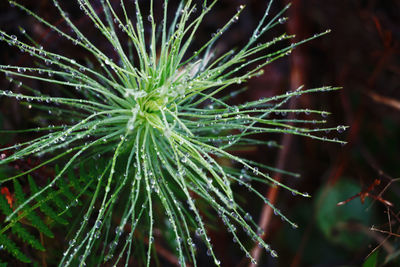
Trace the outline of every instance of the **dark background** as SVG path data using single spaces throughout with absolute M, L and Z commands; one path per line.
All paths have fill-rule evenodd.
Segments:
M 275 260 L 266 254 L 262 255 L 260 266 L 361 266 L 367 256 L 376 249 L 379 264 L 389 261 L 387 266 L 397 266 L 400 262 L 396 257 L 400 252 L 398 239 L 400 218 L 400 182 L 395 179 L 400 177 L 400 75 L 399 47 L 400 33 L 400 2 L 387 0 L 349 0 L 345 1 L 329 0 L 295 1 L 287 14 L 289 21 L 278 29 L 266 34 L 265 41 L 284 31 L 295 34 L 299 40 L 330 28 L 331 33 L 303 45 L 288 57 L 266 67 L 264 75 L 249 82 L 249 91 L 239 99 L 234 100 L 239 102 L 284 92 L 301 84 L 309 88 L 325 85 L 342 86 L 343 90 L 303 96 L 295 100 L 295 107 L 326 110 L 332 113 L 328 118 L 327 126 L 348 125 L 349 129 L 343 133 L 326 133 L 349 143 L 345 146 L 297 137 L 275 136 L 271 138 L 289 144 L 280 150 L 262 148 L 248 153 L 248 157 L 257 158 L 274 166 L 279 166 L 302 175 L 299 179 L 282 177 L 285 183 L 313 195 L 311 199 L 297 198 L 282 190 L 277 193 L 276 205 L 300 226 L 295 230 L 275 216 L 270 217 L 265 238 L 281 256 Z M 206 18 L 195 40 L 195 46 L 203 43 L 233 15 L 238 5 L 243 4 L 247 6 L 240 19 L 224 36 L 217 47 L 222 51 L 231 47 L 243 45 L 248 39 L 264 12 L 267 2 L 262 0 L 245 1 L 221 0 Z M 36 40 L 42 43 L 47 49 L 61 50 L 67 55 L 77 58 L 83 57 L 80 51 L 68 44 L 31 17 L 1 1 L 0 6 L 0 29 L 18 35 L 20 25 Z M 14 101 L 0 99 L 0 121 L 3 128 L 20 129 L 28 127 L 35 113 L 28 112 Z M 217 230 L 212 233 L 217 253 L 224 266 L 246 266 L 249 262 L 232 242 L 229 234 Z M 21 65 L 31 65 L 31 58 L 4 43 L 0 43 L 0 64 Z M 49 0 L 22 1 L 28 7 L 53 23 L 62 23 Z M 261 202 L 252 199 L 253 195 L 243 192 L 247 200 L 244 205 L 257 220 L 263 215 Z M 84 28 L 86 20 L 72 2 L 63 4 L 70 8 L 71 18 Z M 14 84 L 7 82 L 2 73 L 0 83 L 1 90 L 17 90 Z M 335 204 L 363 191 L 364 189 L 365 203 L 358 197 L 341 206 Z M 277 0 L 273 4 L 271 13 L 275 14 L 288 2 Z M 209 266 L 206 258 L 199 254 L 200 266 Z M 381 184 L 367 192 L 368 187 L 378 178 Z M 268 188 L 257 187 L 260 192 L 271 193 Z M 391 207 L 384 204 L 385 199 L 395 205 Z M 385 233 L 370 229 L 372 225 Z M 313 116 L 298 115 L 308 119 Z M 14 143 L 18 140 L 6 140 Z M 165 266 L 171 265 L 165 260 Z

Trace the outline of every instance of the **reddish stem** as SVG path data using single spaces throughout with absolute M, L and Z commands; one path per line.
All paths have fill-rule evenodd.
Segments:
M 305 63 L 304 58 L 300 50 L 298 48 L 292 52 L 291 63 L 290 86 L 293 91 L 304 84 L 304 68 Z M 289 34 L 300 33 L 301 27 L 301 19 L 299 14 L 300 4 L 299 0 L 292 1 L 292 6 L 290 10 L 290 19 L 287 25 L 287 27 Z M 290 149 L 293 136 L 291 135 L 283 135 L 281 142 L 283 148 L 279 151 L 276 167 L 279 169 L 284 169 L 287 161 L 289 150 Z M 266 203 L 263 207 L 259 222 L 259 226 L 264 232 L 261 237 L 264 241 L 267 236 L 269 226 L 271 222 L 271 218 L 274 210 L 268 205 Z M 279 187 L 270 187 L 266 193 L 266 197 L 273 206 L 279 194 Z M 260 259 L 262 252 L 262 248 L 257 245 L 255 245 L 251 253 L 253 258 L 258 262 Z M 292 98 L 289 105 L 289 109 L 295 109 L 297 102 L 297 98 Z M 280 183 L 281 177 L 279 173 L 274 173 L 273 178 Z M 295 115 L 296 114 L 290 113 L 289 119 L 294 119 Z M 250 263 L 249 267 L 255 267 L 257 264 Z

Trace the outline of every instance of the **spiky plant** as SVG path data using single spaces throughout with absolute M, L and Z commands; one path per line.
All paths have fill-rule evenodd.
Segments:
M 269 30 L 284 22 L 282 15 L 288 6 L 267 22 L 267 17 L 272 1 L 266 7 L 265 13 L 246 45 L 242 48 L 218 54 L 214 48 L 215 43 L 230 26 L 237 21 L 245 6 L 240 6 L 232 18 L 199 49 L 191 54 L 191 44 L 202 21 L 217 1 L 204 1 L 197 7 L 190 0 L 181 2 L 170 20 L 168 0 L 149 1 L 149 11 L 143 12 L 138 1 L 120 1 L 117 7 L 108 0 L 97 1 L 97 9 L 87 0 L 76 0 L 80 8 L 113 49 L 113 53 L 105 53 L 77 27 L 57 0 L 53 0 L 54 5 L 69 28 L 68 32 L 48 22 L 19 3 L 8 1 L 88 53 L 88 61 L 82 62 L 45 48 L 34 41 L 23 31 L 20 37 L 0 31 L 0 39 L 35 58 L 37 65 L 33 67 L 1 65 L 0 70 L 22 88 L 23 93 L 1 91 L 2 95 L 14 98 L 28 107 L 44 111 L 51 124 L 28 130 L 41 135 L 29 141 L 1 149 L 14 152 L 1 158 L 0 165 L 31 156 L 44 156 L 43 164 L 11 177 L 1 177 L 1 184 L 23 177 L 42 166 L 60 164 L 60 168 L 48 184 L 35 191 L 7 216 L 1 235 L 31 211 L 47 202 L 51 197 L 37 199 L 67 183 L 73 190 L 75 197 L 67 207 L 78 200 L 84 203 L 81 220 L 59 260 L 60 266 L 93 264 L 108 261 L 117 264 L 124 259 L 128 263 L 133 254 L 145 256 L 145 265 L 150 266 L 155 227 L 165 231 L 172 228 L 173 238 L 172 242 L 181 265 L 186 265 L 188 258 L 196 266 L 196 240 L 202 240 L 216 265 L 220 265 L 207 232 L 207 221 L 210 215 L 217 214 L 237 244 L 252 261 L 249 249 L 238 236 L 242 230 L 275 258 L 278 254 L 259 237 L 257 225 L 238 203 L 232 188 L 233 184 L 243 185 L 273 209 L 275 213 L 293 226 L 297 227 L 251 185 L 251 181 L 282 187 L 299 196 L 309 196 L 272 179 L 267 172 L 271 167 L 235 155 L 232 151 L 243 146 L 273 144 L 275 143 L 253 139 L 256 133 L 285 133 L 342 143 L 318 136 L 319 131 L 333 130 L 337 128 L 309 128 L 310 121 L 268 118 L 275 113 L 299 112 L 321 114 L 324 118 L 329 112 L 304 109 L 291 110 L 284 107 L 290 98 L 304 94 L 338 89 L 331 87 L 290 91 L 285 94 L 232 106 L 229 99 L 246 88 L 225 92 L 233 85 L 243 83 L 255 76 L 259 76 L 266 65 L 289 54 L 298 45 L 326 33 L 317 34 L 298 43 L 291 42 L 293 36 L 283 34 L 267 42 L 260 42 L 260 38 Z M 85 181 L 93 187 L 88 196 L 82 196 L 84 189 L 75 186 L 72 179 L 66 174 L 96 162 L 99 158 L 106 159 L 105 164 L 97 167 L 101 174 Z M 47 83 L 48 90 L 34 89 L 19 80 L 32 79 Z M 154 14 L 155 9 L 163 9 L 162 21 L 157 25 Z M 277 43 L 281 43 L 280 48 L 268 53 Z M 323 118 L 312 124 L 325 122 Z M 227 165 L 223 159 L 233 162 Z

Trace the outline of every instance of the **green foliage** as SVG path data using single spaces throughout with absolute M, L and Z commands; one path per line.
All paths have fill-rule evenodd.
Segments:
M 317 200 L 319 207 L 317 217 L 318 226 L 327 239 L 334 243 L 339 244 L 349 249 L 360 247 L 367 242 L 367 237 L 360 231 L 353 230 L 358 225 L 371 225 L 376 214 L 373 207 L 366 211 L 366 209 L 369 205 L 371 199 L 366 199 L 366 203 L 362 204 L 359 198 L 353 200 L 342 206 L 337 206 L 336 204 L 360 192 L 361 190 L 360 186 L 350 179 L 340 179 L 333 187 L 325 188 L 318 193 Z M 356 226 L 351 227 L 352 224 Z
M 56 222 L 61 224 L 64 225 L 68 224 L 68 222 L 57 214 L 57 213 L 48 203 L 44 202 L 39 206 L 40 211 L 47 216 L 52 219 Z M 28 179 L 30 187 L 32 194 L 36 194 L 39 190 L 37 186 L 31 176 L 28 176 Z M 62 199 L 57 196 L 56 195 L 53 199 L 56 203 L 59 208 L 65 206 Z M 35 199 L 39 202 L 44 200 L 44 195 L 40 195 Z
M 275 258 L 278 254 L 260 237 L 257 224 L 237 202 L 237 197 L 232 187 L 236 184 L 246 187 L 293 227 L 298 227 L 251 185 L 252 181 L 274 186 L 280 186 L 296 195 L 310 197 L 306 194 L 273 179 L 267 172 L 273 170 L 290 175 L 295 175 L 238 156 L 233 152 L 250 145 L 268 145 L 274 142 L 253 139 L 256 134 L 293 134 L 330 142 L 344 143 L 334 138 L 321 137 L 319 133 L 332 130 L 344 131 L 346 127 L 315 127 L 323 123 L 328 112 L 308 109 L 290 109 L 285 107 L 291 98 L 305 94 L 338 90 L 332 86 L 305 90 L 301 87 L 285 94 L 234 105 L 230 101 L 236 95 L 226 91 L 230 86 L 238 86 L 250 79 L 261 74 L 264 67 L 274 61 L 291 53 L 298 45 L 327 33 L 318 34 L 297 43 L 292 42 L 293 36 L 283 34 L 268 42 L 262 42 L 260 36 L 287 20 L 281 16 L 288 6 L 267 22 L 271 1 L 247 44 L 243 48 L 221 53 L 215 49 L 215 43 L 239 17 L 245 6 L 241 6 L 228 22 L 222 27 L 199 49 L 191 54 L 189 48 L 202 21 L 217 1 L 203 1 L 199 12 L 192 1 L 182 1 L 175 11 L 175 16 L 170 22 L 168 0 L 162 1 L 163 17 L 161 24 L 156 25 L 152 0 L 148 12 L 143 12 L 137 0 L 132 6 L 120 1 L 119 11 L 107 0 L 101 1 L 102 13 L 100 17 L 89 0 L 79 0 L 80 8 L 114 49 L 113 55 L 107 55 L 77 28 L 58 1 L 54 1 L 55 7 L 72 32 L 63 31 L 15 1 L 10 2 L 86 52 L 94 61 L 86 63 L 46 49 L 34 42 L 24 33 L 25 42 L 0 30 L 0 39 L 41 61 L 36 67 L 24 67 L 1 65 L 0 70 L 13 79 L 33 79 L 52 85 L 49 93 L 23 85 L 23 93 L 4 91 L 2 95 L 18 99 L 21 103 L 47 113 L 46 117 L 53 125 L 20 131 L 42 134 L 24 143 L 5 148 L 15 150 L 14 154 L 0 161 L 5 164 L 31 156 L 46 156 L 46 161 L 26 172 L 2 179 L 3 183 L 28 174 L 41 166 L 58 163 L 61 167 L 47 185 L 38 188 L 32 178 L 28 178 L 32 194 L 26 199 L 15 181 L 16 193 L 20 198 L 17 209 L 7 213 L 6 222 L 12 222 L 34 202 L 44 214 L 56 222 L 64 224 L 68 221 L 46 203 L 51 199 L 59 209 L 67 199 L 82 206 L 78 224 L 70 228 L 72 237 L 59 262 L 59 266 L 111 263 L 117 265 L 125 259 L 126 265 L 132 256 L 150 266 L 156 228 L 173 235 L 180 265 L 185 266 L 188 258 L 196 266 L 196 244 L 200 239 L 207 248 L 207 252 L 216 265 L 220 264 L 207 231 L 211 218 L 217 215 L 245 255 L 254 263 L 249 248 L 239 237 L 242 231 Z M 322 115 L 322 120 L 305 120 L 282 117 L 270 118 L 275 114 L 300 113 Z M 23 215 L 41 232 L 52 236 L 35 213 L 30 210 Z M 98 168 L 86 172 L 87 164 Z M 63 92 L 60 98 L 55 92 Z M 97 165 L 100 158 L 106 160 Z M 64 193 L 65 199 L 57 198 Z M 74 175 L 79 168 L 79 177 Z M 145 28 L 151 29 L 148 35 Z
M 33 212 L 28 212 L 25 216 L 34 227 L 47 236 L 51 238 L 55 236 L 54 235 L 48 227 L 45 222 L 43 222 L 39 215 Z M 18 180 L 14 180 L 14 188 L 15 192 L 16 204 L 17 206 L 26 201 L 26 199 L 22 190 L 22 188 Z M 31 191 L 33 191 L 32 188 Z
M 0 246 L 13 255 L 19 260 L 23 262 L 31 262 L 31 259 L 24 254 L 13 239 L 17 237 L 26 244 L 28 244 L 33 248 L 40 251 L 46 251 L 41 243 L 38 236 L 32 233 L 33 229 L 53 239 L 54 235 L 50 229 L 56 225 L 66 225 L 70 222 L 65 217 L 72 217 L 72 213 L 68 209 L 78 203 L 78 199 L 83 194 L 74 194 L 73 191 L 90 194 L 87 186 L 83 190 L 82 184 L 91 184 L 90 177 L 86 174 L 81 173 L 79 181 L 71 171 L 67 179 L 60 179 L 57 188 L 54 187 L 47 192 L 39 195 L 35 198 L 35 203 L 31 203 L 19 211 L 18 217 L 7 224 L 2 225 L 0 232 L 1 237 Z M 17 206 L 25 202 L 27 198 L 21 185 L 18 180 L 13 180 L 14 186 L 14 206 Z M 4 195 L 0 195 L 0 210 L 4 215 L 9 216 L 13 211 L 6 199 Z M 36 194 L 40 189 L 32 177 L 28 174 L 27 179 L 30 191 L 30 195 Z M 38 207 L 41 213 L 37 212 Z M 86 166 L 91 170 L 91 166 Z M 58 173 L 57 168 L 56 166 L 56 173 Z M 91 173 L 95 173 L 94 169 Z M 11 229 L 11 233 L 7 230 Z
M 378 255 L 378 251 L 376 251 L 370 255 L 365 262 L 364 261 L 363 267 L 376 267 L 377 265 Z
M 31 262 L 30 258 L 25 255 L 13 241 L 3 234 L 0 234 L 0 247 L 5 250 L 12 254 L 14 257 L 22 262 L 26 263 L 30 263 Z M 2 199 L 2 197 L 0 197 L 0 199 Z

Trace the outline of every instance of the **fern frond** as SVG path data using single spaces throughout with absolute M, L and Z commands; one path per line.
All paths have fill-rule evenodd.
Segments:
M 32 225 L 32 226 L 40 231 L 40 232 L 49 237 L 53 239 L 54 235 L 50 229 L 46 224 L 40 217 L 36 212 L 28 212 L 25 217 Z M 26 201 L 25 195 L 20 184 L 18 180 L 14 180 L 14 187 L 16 199 L 16 202 L 17 206 Z M 22 211 L 22 212 L 28 208 L 29 207 L 25 207 Z
M 14 256 L 14 257 L 22 262 L 26 263 L 30 263 L 31 261 L 18 247 L 15 243 L 15 242 L 8 238 L 5 234 L 1 233 L 0 234 L 0 247 L 5 250 L 7 251 Z M 0 209 L 3 213 L 4 215 L 8 215 L 12 213 L 12 209 L 10 208 L 9 204 L 4 196 L 0 194 Z
M 68 223 L 68 221 L 67 221 L 60 216 L 58 214 L 51 206 L 46 203 L 42 203 L 39 208 L 43 213 L 58 223 L 62 224 L 63 225 L 67 225 Z M 30 175 L 28 175 L 28 179 L 30 187 L 31 193 L 34 194 L 38 192 L 39 191 L 38 187 Z M 44 197 L 43 195 L 39 195 L 36 200 L 39 202 L 40 201 L 44 199 Z M 56 195 L 53 199 L 53 200 L 56 199 Z
M 45 251 L 45 249 L 37 238 L 33 235 L 24 227 L 23 227 L 21 223 L 17 222 L 12 226 L 12 232 L 18 236 L 21 240 L 30 245 L 34 248 L 41 251 Z
M 35 263 L 19 249 L 20 245 L 13 240 L 14 235 L 24 243 L 39 251 L 45 251 L 45 247 L 41 243 L 37 237 L 29 231 L 29 228 L 35 229 L 52 239 L 54 235 L 50 228 L 56 225 L 66 225 L 69 223 L 65 216 L 73 217 L 69 207 L 76 205 L 79 197 L 82 197 L 82 193 L 85 192 L 89 195 L 93 193 L 88 189 L 90 175 L 83 175 L 78 179 L 72 171 L 66 179 L 59 179 L 57 184 L 58 188 L 53 187 L 53 190 L 38 196 L 35 201 L 21 209 L 18 217 L 2 227 L 0 231 L 0 246 L 2 247 L 17 259 L 22 262 L 28 263 Z M 20 181 L 15 179 L 13 182 L 14 186 L 14 194 L 15 194 L 13 206 L 17 207 L 26 201 L 27 196 L 22 187 Z M 7 200 L 2 194 L 0 197 L 0 210 L 6 217 L 14 212 Z M 34 195 L 41 189 L 31 175 L 27 175 L 29 187 L 29 195 Z M 38 207 L 42 214 L 37 213 Z M 55 173 L 60 173 L 57 167 Z M 81 193 L 75 195 L 75 191 Z M 12 232 L 5 232 L 10 229 Z M 89 172 L 96 173 L 92 172 L 89 167 Z
M 25 255 L 12 240 L 7 237 L 3 234 L 0 234 L 0 246 L 2 246 L 4 250 L 8 251 L 11 254 L 17 259 L 22 262 L 27 263 L 31 263 L 31 261 L 28 256 Z M 3 198 L 1 197 L 0 197 L 1 200 Z

